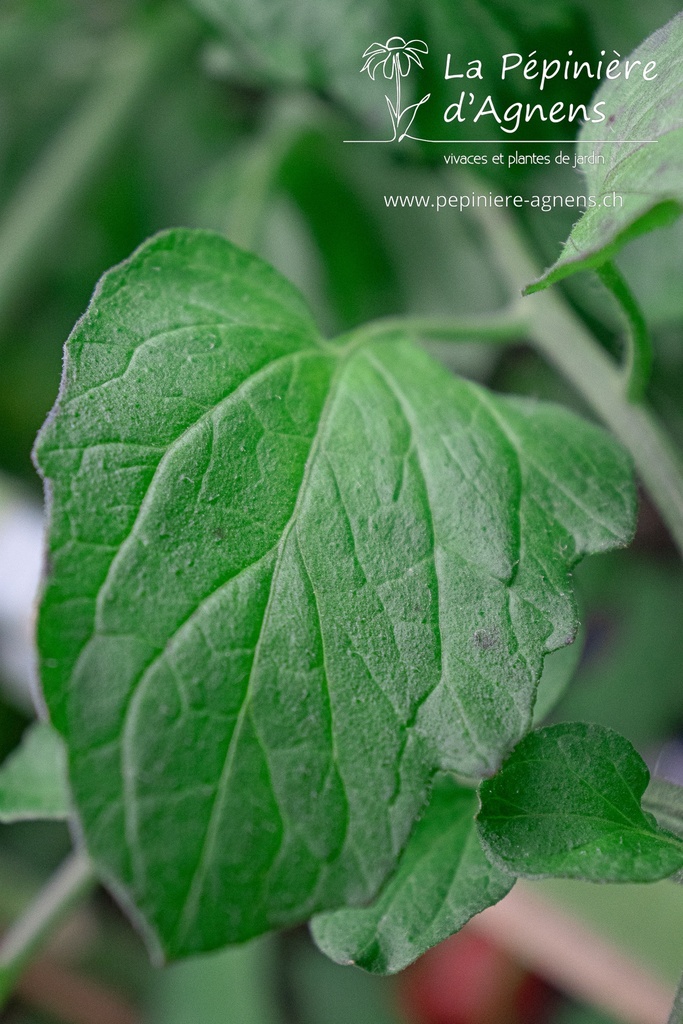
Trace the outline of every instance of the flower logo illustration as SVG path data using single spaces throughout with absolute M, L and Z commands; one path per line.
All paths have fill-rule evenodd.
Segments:
M 402 37 L 393 36 L 383 44 L 377 42 L 368 47 L 364 53 L 365 62 L 360 73 L 367 72 L 374 81 L 378 69 L 382 68 L 384 77 L 388 80 L 396 80 L 396 91 L 395 104 L 387 94 L 386 98 L 392 122 L 393 138 L 386 141 L 403 140 L 407 136 L 419 107 L 428 100 L 431 94 L 427 94 L 418 102 L 401 107 L 401 80 L 408 75 L 413 64 L 423 68 L 420 56 L 428 53 L 428 46 L 424 41 L 417 39 L 406 42 Z M 400 126 L 408 114 L 408 122 Z

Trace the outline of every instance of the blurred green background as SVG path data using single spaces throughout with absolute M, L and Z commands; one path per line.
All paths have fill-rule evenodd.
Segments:
M 571 48 L 589 58 L 616 48 L 623 56 L 678 11 L 672 0 L 622 4 L 621 0 L 365 0 L 208 0 L 144 3 L 127 0 L 4 0 L 0 8 L 0 758 L 14 748 L 32 715 L 31 611 L 40 559 L 42 491 L 30 459 L 33 440 L 58 391 L 63 343 L 101 274 L 156 230 L 177 225 L 214 229 L 265 257 L 300 287 L 330 335 L 386 313 L 475 314 L 500 307 L 506 293 L 475 223 L 457 211 L 386 209 L 384 194 L 457 193 L 460 179 L 435 145 L 345 146 L 342 140 L 388 130 L 382 84 L 359 74 L 366 45 L 398 33 L 427 40 L 434 59 L 417 81 L 439 112 L 452 97 L 441 70 L 446 56 L 497 62 L 507 50 L 561 57 Z M 427 998 L 425 972 L 382 981 L 330 963 L 314 949 L 305 928 L 159 971 L 150 967 L 140 940 L 110 898 L 101 892 L 58 938 L 52 988 L 30 975 L 1 1019 L 22 1024 L 55 1021 L 144 1021 L 154 1024 L 499 1024 L 596 1024 L 609 1020 L 546 989 L 524 1002 L 517 974 L 494 1017 L 466 1015 L 456 996 L 440 1017 Z M 583 616 L 583 645 L 577 673 L 551 718 L 602 722 L 626 734 L 659 773 L 683 783 L 682 580 L 675 552 L 655 510 L 644 495 L 634 548 L 581 565 L 576 575 Z M 679 224 L 633 243 L 619 258 L 653 329 L 657 360 L 649 396 L 674 436 L 683 441 L 683 230 Z M 649 895 L 640 887 L 618 887 L 605 894 L 579 882 L 540 886 L 548 898 L 569 907 L 671 985 L 683 964 L 682 889 L 661 882 Z M 0 922 L 12 920 L 70 847 L 66 827 L 36 823 L 2 827 L 0 834 Z M 558 400 L 588 413 L 568 387 L 529 350 L 432 346 L 452 368 L 498 389 Z M 581 192 L 577 171 L 554 165 L 481 170 L 483 187 L 527 195 Z M 583 273 L 566 285 L 566 295 L 609 352 L 620 352 L 620 316 L 597 280 Z M 573 210 L 520 213 L 521 227 L 543 266 L 554 260 L 572 224 Z M 562 90 L 576 102 L 590 98 L 590 82 Z M 498 82 L 500 102 L 530 98 Z M 426 109 L 422 129 L 438 136 L 443 128 Z M 555 155 L 550 142 L 538 150 Z

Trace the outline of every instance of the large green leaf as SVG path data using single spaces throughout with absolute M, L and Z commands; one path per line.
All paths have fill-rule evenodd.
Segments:
M 596 93 L 595 102 L 604 102 L 605 123 L 587 122 L 581 130 L 577 155 L 586 160 L 594 154 L 599 162 L 583 164 L 586 194 L 597 197 L 596 205 L 588 208 L 575 225 L 558 260 L 542 277 L 527 288 L 527 292 L 537 291 L 577 271 L 598 267 L 612 258 L 629 239 L 675 219 L 683 207 L 683 177 L 680 172 L 683 155 L 683 16 L 683 12 L 647 39 L 628 59 L 642 63 L 629 78 L 606 79 Z M 645 80 L 641 72 L 651 60 L 656 62 L 656 79 Z M 623 198 L 623 205 L 614 205 L 612 192 Z M 609 205 L 603 205 L 603 197 L 608 197 Z
M 501 899 L 511 889 L 514 879 L 490 864 L 483 852 L 473 819 L 478 807 L 476 792 L 461 787 L 448 776 L 435 783 L 429 806 L 410 838 L 395 872 L 374 903 L 368 908 L 345 909 L 318 916 L 312 926 L 314 940 L 325 953 L 338 963 L 354 963 L 374 973 L 394 973 L 404 968 L 424 952 L 460 929 L 472 916 Z
M 641 809 L 641 799 L 650 779 L 647 767 L 628 740 L 602 726 L 573 723 L 550 726 L 526 736 L 510 755 L 497 775 L 480 786 L 481 808 L 478 819 L 481 838 L 492 861 L 515 875 L 533 878 L 550 877 L 582 878 L 595 881 L 650 881 L 669 876 L 683 866 L 683 840 L 659 828 L 655 819 Z
M 36 819 L 63 819 L 69 816 L 70 806 L 64 746 L 61 737 L 46 723 L 36 723 L 28 728 L 18 748 L 9 755 L 0 767 L 0 822 L 6 823 Z
M 101 872 L 137 906 L 167 955 L 216 947 L 334 906 L 368 902 L 394 866 L 436 769 L 488 774 L 528 727 L 544 654 L 571 641 L 578 626 L 568 570 L 583 554 L 627 543 L 634 525 L 634 492 L 627 459 L 607 434 L 555 406 L 497 397 L 449 374 L 406 338 L 321 340 L 298 293 L 267 265 L 208 232 L 173 231 L 157 236 L 104 278 L 67 344 L 62 391 L 36 447 L 51 498 L 50 561 L 39 624 L 42 681 L 52 720 L 68 742 L 71 780 L 88 847 Z

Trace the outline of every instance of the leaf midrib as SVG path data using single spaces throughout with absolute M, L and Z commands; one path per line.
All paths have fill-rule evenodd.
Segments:
M 169 459 L 190 433 L 198 429 L 223 406 L 239 399 L 241 395 L 286 362 L 318 357 L 338 359 L 338 366 L 329 385 L 316 432 L 312 442 L 293 513 L 276 547 L 280 554 L 296 518 L 312 468 L 312 456 L 317 455 L 324 427 L 340 381 L 356 352 L 365 342 L 361 334 L 343 346 L 326 340 L 317 334 L 301 347 L 262 364 L 228 393 L 204 411 L 169 442 L 159 447 L 163 452 L 155 468 L 128 534 L 119 544 L 96 595 L 92 632 L 83 645 L 70 673 L 71 677 L 77 672 L 85 653 L 95 636 L 107 633 L 102 627 L 101 612 L 103 598 L 119 563 L 136 531 L 145 511 L 153 500 L 158 481 Z M 116 742 L 121 742 L 121 771 L 123 798 L 125 839 L 131 856 L 134 880 L 140 885 L 144 877 L 144 865 L 139 849 L 137 816 L 135 812 L 136 799 L 134 791 L 135 771 L 132 750 L 132 727 L 141 689 L 153 668 L 167 652 L 179 633 L 213 595 L 231 580 L 224 580 L 198 602 L 175 628 L 162 647 L 157 649 L 149 662 L 141 669 L 137 679 L 132 685 L 123 709 L 123 724 Z M 277 563 L 271 582 L 271 594 L 277 568 Z M 240 567 L 236 576 L 250 567 Z M 272 547 L 258 561 L 272 552 Z
M 255 648 L 246 689 L 229 743 L 206 830 L 204 841 L 197 865 L 190 881 L 186 898 L 179 916 L 175 941 L 182 941 L 194 919 L 208 865 L 212 858 L 218 830 L 222 805 L 229 786 L 236 752 L 253 694 L 255 671 L 259 658 L 262 640 L 267 628 L 277 582 L 282 564 L 282 557 L 289 537 L 297 521 L 334 407 L 339 394 L 340 384 L 355 354 L 355 349 L 340 356 L 338 365 L 332 377 L 318 422 L 318 426 L 311 444 L 292 513 L 284 528 L 278 545 L 268 596 Z
M 367 350 L 364 354 L 368 363 L 373 368 L 397 403 L 404 419 L 415 441 L 415 449 L 417 462 L 423 481 L 430 517 L 430 526 L 433 542 L 434 573 L 437 586 L 437 598 L 439 633 L 439 639 L 442 635 L 442 601 L 441 592 L 442 582 L 439 577 L 436 558 L 437 540 L 433 518 L 431 513 L 430 492 L 417 438 L 417 427 L 409 411 L 413 408 L 396 380 L 390 372 Z M 453 687 L 452 692 L 458 706 L 463 727 L 468 736 L 474 751 L 481 759 L 484 764 L 488 764 L 489 759 L 479 743 L 476 731 L 467 714 L 457 688 Z M 443 657 L 440 649 L 440 686 L 444 679 Z
M 670 837 L 665 833 L 652 829 L 651 831 L 638 826 L 631 822 L 621 823 L 611 818 L 605 818 L 595 815 L 578 812 L 562 811 L 545 812 L 528 810 L 505 797 L 499 796 L 495 798 L 501 803 L 505 803 L 512 807 L 520 808 L 522 813 L 512 814 L 497 814 L 487 813 L 482 825 L 497 822 L 505 823 L 513 820 L 536 819 L 547 819 L 562 820 L 568 818 L 609 826 L 609 832 L 621 831 L 673 846 L 683 855 L 683 841 Z

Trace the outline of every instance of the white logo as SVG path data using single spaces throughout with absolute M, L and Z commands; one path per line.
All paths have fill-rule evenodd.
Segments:
M 402 37 L 393 36 L 384 43 L 372 43 L 364 53 L 365 62 L 360 73 L 367 71 L 373 81 L 378 70 L 382 68 L 384 78 L 389 81 L 395 80 L 396 86 L 394 103 L 388 95 L 385 96 L 392 122 L 393 134 L 392 139 L 378 140 L 387 142 L 400 141 L 413 137 L 408 134 L 418 110 L 430 97 L 430 92 L 417 102 L 402 107 L 401 82 L 409 73 L 413 64 L 423 68 L 420 56 L 428 53 L 428 46 L 424 41 L 417 39 L 406 42 Z

